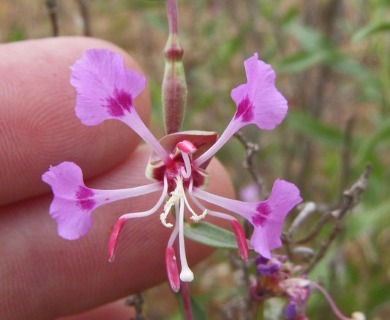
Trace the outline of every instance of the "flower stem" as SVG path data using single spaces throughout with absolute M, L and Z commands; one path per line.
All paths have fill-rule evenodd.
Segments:
M 181 282 L 181 294 L 183 305 L 184 312 L 184 316 L 185 320 L 192 320 L 193 318 L 191 303 L 191 297 L 189 288 L 189 284 L 186 282 Z
M 317 283 L 313 281 L 311 281 L 311 285 L 318 289 L 324 296 L 329 303 L 335 315 L 341 320 L 354 320 L 350 318 L 345 316 L 339 309 L 334 301 L 330 295 L 322 286 Z

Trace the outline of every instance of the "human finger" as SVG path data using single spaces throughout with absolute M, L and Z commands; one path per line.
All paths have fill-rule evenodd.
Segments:
M 109 303 L 91 310 L 84 312 L 80 314 L 58 318 L 55 320 L 108 320 L 106 319 L 115 320 L 124 320 L 133 319 L 135 316 L 135 310 L 127 305 L 126 304 L 125 300 L 122 299 L 117 301 Z
M 52 319 L 56 317 L 80 312 L 148 288 L 166 279 L 164 253 L 171 230 L 162 226 L 156 213 L 150 217 L 128 220 L 122 230 L 116 253 L 116 261 L 110 264 L 107 260 L 107 242 L 113 225 L 121 214 L 146 210 L 151 208 L 159 197 L 158 193 L 111 204 L 98 208 L 94 214 L 94 225 L 87 235 L 75 241 L 67 241 L 57 236 L 55 223 L 49 218 L 48 209 L 51 197 L 43 196 L 6 207 L 0 216 L 0 255 L 7 258 L 0 260 L 1 283 L 0 294 L 7 309 L 0 312 L 5 320 L 26 318 L 41 319 Z M 87 185 L 94 188 L 109 189 L 143 185 L 150 182 L 143 175 L 150 151 L 147 147 L 139 147 L 127 160 L 109 172 L 90 181 Z M 231 184 L 226 173 L 217 161 L 213 161 L 208 168 L 210 175 L 209 191 L 219 195 L 231 197 L 233 193 Z M 189 263 L 194 264 L 211 251 L 205 247 L 186 241 Z
M 110 43 L 92 38 L 66 37 L 64 38 L 41 39 L 0 45 L 0 205 L 37 195 L 50 189 L 40 179 L 41 175 L 51 165 L 55 165 L 65 160 L 77 162 L 83 169 L 86 177 L 92 177 L 100 174 L 122 161 L 134 150 L 139 140 L 137 134 L 118 121 L 108 121 L 98 126 L 92 127 L 84 126 L 76 116 L 74 111 L 76 92 L 69 82 L 71 65 L 89 48 L 105 48 L 121 53 L 128 68 L 139 69 L 135 61 L 122 50 Z M 150 102 L 147 89 L 134 102 L 143 121 L 149 121 Z

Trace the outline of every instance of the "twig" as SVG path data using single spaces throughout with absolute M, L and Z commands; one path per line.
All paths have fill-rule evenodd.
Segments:
M 367 165 L 364 172 L 360 177 L 357 182 L 352 185 L 348 190 L 344 191 L 343 203 L 340 209 L 333 211 L 332 216 L 336 219 L 332 229 L 327 239 L 324 240 L 319 249 L 311 260 L 309 264 L 305 267 L 304 272 L 307 273 L 311 271 L 318 262 L 322 259 L 329 248 L 332 242 L 337 235 L 342 225 L 342 220 L 346 213 L 353 209 L 359 202 L 361 194 L 363 193 L 367 186 L 368 181 L 371 171 L 371 166 Z
M 52 29 L 52 35 L 56 38 L 59 34 L 58 18 L 57 5 L 57 1 L 55 0 L 46 0 L 46 5 L 51 23 Z
M 292 248 L 292 240 L 290 234 L 286 233 L 282 233 L 281 238 L 286 254 L 289 261 L 293 261 L 294 257 L 294 254 Z
M 343 147 L 341 157 L 341 167 L 340 190 L 344 190 L 346 187 L 348 179 L 349 179 L 351 163 L 351 152 L 352 138 L 355 121 L 356 117 L 352 115 L 347 121 L 344 132 L 344 136 Z
M 241 273 L 238 281 L 238 285 L 242 288 L 249 288 L 251 281 L 251 269 L 253 265 L 253 261 L 244 261 L 240 258 L 238 258 L 236 254 L 230 251 L 228 256 L 231 263 L 233 267 Z M 253 302 L 249 295 L 249 292 L 247 292 L 248 295 L 246 299 L 240 298 L 237 301 L 234 297 L 233 301 L 240 302 L 239 304 L 241 313 L 244 319 L 252 319 L 251 315 L 252 315 Z M 225 318 L 228 318 L 227 314 L 233 314 L 233 310 L 229 310 L 229 306 L 235 308 L 238 306 L 237 303 L 230 301 L 228 304 L 222 307 L 221 312 L 225 314 Z M 235 319 L 232 315 L 230 319 Z
M 129 296 L 126 300 L 126 304 L 129 306 L 134 307 L 136 313 L 134 318 L 129 319 L 132 320 L 145 320 L 145 318 L 142 314 L 142 312 L 144 301 L 142 294 L 139 293 L 134 295 Z
M 88 0 L 77 0 L 78 6 L 79 4 L 82 19 L 83 23 L 83 32 L 84 36 L 91 36 L 90 22 L 89 15 L 88 4 Z
M 287 232 L 289 234 L 288 235 L 292 236 L 292 235 L 296 230 L 312 213 L 316 211 L 316 204 L 313 202 L 307 202 L 304 206 L 303 208 L 296 218 L 295 218 Z
M 320 219 L 318 223 L 315 226 L 307 235 L 302 238 L 295 241 L 296 244 L 303 244 L 308 242 L 315 238 L 326 223 L 332 219 L 332 217 L 331 212 L 326 212 L 328 213 L 323 214 Z
M 253 163 L 253 159 L 255 155 L 259 150 L 259 146 L 256 144 L 249 141 L 248 140 L 245 136 L 241 130 L 238 130 L 234 135 L 244 147 L 245 149 L 245 159 L 243 165 L 245 169 L 247 169 L 259 189 L 261 199 L 262 198 L 264 198 L 264 182 L 263 180 L 255 169 Z

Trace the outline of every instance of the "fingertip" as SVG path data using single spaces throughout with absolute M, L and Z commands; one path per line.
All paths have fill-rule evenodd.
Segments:
M 124 320 L 133 319 L 135 316 L 135 310 L 127 305 L 126 306 L 126 301 L 122 299 L 111 303 L 106 304 L 97 308 L 84 312 L 78 315 L 68 316 L 55 319 L 58 320 L 105 320 L 109 319 L 116 320 Z
M 100 174 L 124 160 L 139 142 L 138 136 L 119 121 L 108 121 L 98 126 L 92 127 L 84 126 L 76 116 L 74 111 L 76 92 L 69 82 L 71 65 L 89 48 L 105 48 L 120 53 L 125 59 L 125 63 L 128 68 L 140 70 L 140 68 L 132 58 L 117 46 L 99 39 L 78 37 L 66 37 L 24 41 L 0 45 L 0 110 L 1 114 L 0 125 L 0 165 L 2 169 L 0 183 L 0 205 L 37 195 L 49 189 L 39 178 L 50 166 L 66 160 L 76 162 L 83 168 L 86 177 L 92 177 Z M 135 101 L 135 105 L 142 119 L 148 122 L 150 111 L 149 91 L 145 89 Z

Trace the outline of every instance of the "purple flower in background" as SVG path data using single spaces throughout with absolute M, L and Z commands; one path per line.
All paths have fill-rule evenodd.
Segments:
M 289 298 L 285 308 L 285 315 L 287 320 L 304 320 L 308 319 L 306 315 L 306 307 L 307 301 L 310 295 L 311 291 L 310 287 L 311 281 L 307 280 L 303 276 L 299 277 L 291 278 L 281 281 L 280 286 L 285 292 Z
M 288 299 L 284 310 L 285 320 L 308 320 L 306 313 L 307 301 L 315 288 L 322 293 L 327 300 L 337 318 L 341 320 L 365 320 L 364 314 L 360 312 L 354 312 L 351 318 L 344 316 L 337 306 L 329 293 L 318 283 L 307 278 L 306 274 L 302 273 L 302 266 L 292 264 L 285 256 L 279 255 L 274 255 L 270 258 L 266 258 L 262 256 L 258 256 L 254 261 L 256 265 L 258 277 L 252 283 L 249 288 L 249 292 L 253 301 L 263 301 L 275 297 L 284 297 Z
M 81 169 L 74 163 L 64 162 L 48 170 L 41 178 L 53 188 L 54 198 L 50 208 L 50 213 L 57 223 L 59 235 L 67 239 L 76 239 L 86 234 L 92 225 L 91 215 L 94 209 L 104 204 L 118 200 L 156 192 L 160 192 L 160 198 L 153 207 L 146 211 L 125 214 L 120 217 L 112 232 L 109 242 L 109 260 L 113 260 L 119 234 L 126 221 L 133 218 L 144 217 L 160 211 L 160 220 L 165 227 L 173 229 L 166 251 L 166 262 L 169 280 L 173 291 L 179 291 L 180 281 L 192 281 L 194 275 L 188 266 L 185 253 L 184 232 L 185 208 L 190 214 L 190 220 L 197 222 L 210 215 L 230 221 L 235 234 L 241 255 L 244 259 L 248 258 L 247 242 L 243 230 L 236 218 L 228 214 L 207 209 L 198 199 L 218 206 L 246 218 L 255 228 L 250 241 L 252 248 L 266 258 L 271 258 L 270 251 L 281 245 L 280 234 L 285 217 L 292 208 L 302 200 L 296 186 L 284 180 L 276 180 L 268 199 L 260 202 L 245 202 L 229 199 L 206 192 L 208 178 L 207 167 L 213 156 L 240 128 L 252 123 L 265 130 L 271 130 L 281 123 L 287 113 L 287 102 L 274 86 L 275 74 L 271 66 L 259 60 L 256 54 L 244 61 L 247 82 L 232 90 L 231 96 L 237 107 L 235 114 L 225 130 L 218 139 L 216 132 L 187 131 L 170 134 L 158 141 L 141 120 L 133 105 L 133 101 L 146 85 L 146 78 L 137 72 L 125 69 L 123 59 L 115 53 L 101 49 L 87 50 L 84 56 L 72 66 L 71 84 L 77 89 L 76 116 L 86 125 L 96 125 L 108 119 L 115 119 L 123 122 L 138 134 L 153 150 L 145 175 L 154 182 L 147 185 L 134 188 L 115 190 L 97 190 L 86 187 L 83 181 Z M 173 244 L 177 237 L 179 242 L 181 269 L 179 276 Z M 175 224 L 167 222 L 172 208 L 175 210 Z M 194 203 L 192 208 L 189 199 Z

